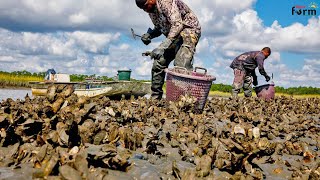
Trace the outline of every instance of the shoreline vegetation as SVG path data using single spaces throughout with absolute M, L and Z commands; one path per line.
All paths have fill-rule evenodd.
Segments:
M 298 99 L 303 98 L 320 98 L 320 94 L 302 94 L 298 95 L 293 94 L 279 93 L 278 94 L 277 90 L 275 96 L 279 97 L 283 96 L 288 97 L 293 97 Z M 231 92 L 212 91 L 210 91 L 209 94 L 210 97 L 214 96 L 225 97 L 229 97 L 231 96 Z M 243 93 L 239 93 L 240 98 L 241 97 L 244 97 L 244 93 L 242 92 Z M 253 91 L 253 96 L 255 96 L 255 94 Z
M 0 88 L 11 88 L 15 89 L 20 88 L 30 88 L 29 82 L 32 81 L 43 81 L 45 74 L 44 72 L 40 73 L 31 73 L 27 71 L 22 71 L 6 72 L 0 71 Z
M 43 81 L 45 76 L 45 72 L 35 73 L 31 73 L 27 71 L 22 71 L 6 72 L 0 71 L 0 89 L 23 89 L 32 88 L 29 84 L 30 81 Z M 276 96 L 291 96 L 303 98 L 307 98 L 316 97 L 320 98 L 320 88 L 314 87 L 295 87 L 285 88 L 276 86 Z M 221 96 L 225 97 L 230 96 L 230 94 L 232 87 L 231 85 L 217 84 L 212 84 L 209 95 L 212 96 Z M 87 78 L 94 78 L 99 80 L 108 81 L 112 81 L 113 78 L 105 76 L 88 75 L 72 74 L 70 77 L 71 82 L 79 82 L 83 81 Z M 147 81 L 145 80 L 140 80 L 130 79 L 133 81 Z M 239 95 L 243 96 L 243 93 Z

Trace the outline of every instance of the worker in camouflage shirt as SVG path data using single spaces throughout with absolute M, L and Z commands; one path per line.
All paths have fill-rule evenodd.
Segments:
M 148 45 L 152 39 L 158 37 L 162 34 L 167 37 L 159 46 L 152 51 L 151 56 L 154 60 L 152 71 L 152 98 L 161 99 L 163 93 L 162 88 L 164 83 L 165 75 L 164 69 L 169 66 L 170 62 L 174 60 L 174 65 L 187 68 L 188 70 L 192 70 L 193 66 L 193 58 L 197 44 L 201 35 L 201 28 L 198 20 L 196 16 L 188 6 L 181 0 L 136 0 L 137 6 L 148 13 L 154 25 L 154 29 L 149 29 L 147 33 L 143 34 L 141 39 L 144 44 Z
M 237 96 L 241 89 L 242 88 L 244 89 L 244 93 L 246 97 L 251 97 L 252 95 L 252 88 L 251 84 L 255 85 L 255 87 L 258 83 L 257 78 L 255 71 L 256 68 L 258 67 L 260 74 L 264 76 L 267 82 L 270 80 L 270 76 L 265 72 L 264 65 L 264 60 L 268 58 L 268 57 L 271 53 L 271 49 L 269 47 L 265 47 L 260 51 L 253 51 L 244 53 L 240 55 L 234 59 L 230 66 L 234 71 L 234 79 L 232 87 L 232 94 L 233 96 Z

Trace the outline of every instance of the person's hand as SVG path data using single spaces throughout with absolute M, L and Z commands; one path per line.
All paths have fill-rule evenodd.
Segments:
M 160 59 L 160 57 L 164 55 L 164 53 L 165 49 L 161 47 L 158 47 L 154 49 L 151 54 L 151 58 L 156 59 Z
M 257 76 L 254 76 L 253 79 L 253 85 L 255 86 L 259 85 L 258 84 Z
M 267 82 L 270 81 L 270 76 L 266 75 L 265 78 L 265 79 Z
M 148 33 L 146 33 L 142 35 L 141 39 L 144 44 L 147 45 L 151 43 L 151 35 Z

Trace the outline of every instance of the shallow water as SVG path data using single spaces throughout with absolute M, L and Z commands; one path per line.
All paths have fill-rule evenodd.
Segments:
M 31 98 L 32 96 L 32 94 L 31 89 L 0 89 L 0 101 L 5 100 L 3 99 L 11 98 L 15 100 L 18 99 L 24 99 L 27 93 Z

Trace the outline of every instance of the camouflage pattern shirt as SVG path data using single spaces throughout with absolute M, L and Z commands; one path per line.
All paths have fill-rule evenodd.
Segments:
M 168 38 L 172 40 L 176 38 L 185 27 L 189 28 L 194 29 L 195 33 L 201 34 L 201 29 L 200 24 L 196 16 L 188 6 L 181 0 L 157 0 L 155 11 L 151 13 L 149 13 L 149 15 L 152 21 L 155 26 L 154 30 L 160 30 L 162 34 L 163 34 Z
M 261 51 L 249 51 L 251 52 L 247 52 L 240 55 L 234 59 L 230 66 L 233 69 L 245 70 L 250 72 L 254 71 L 257 66 L 261 74 L 262 71 L 262 75 L 265 75 L 264 64 L 264 60 L 266 59 L 264 55 Z

